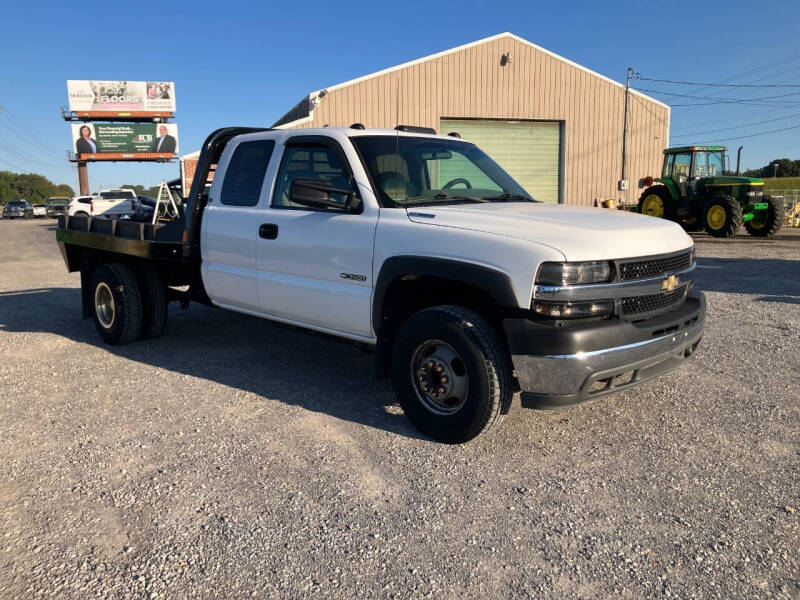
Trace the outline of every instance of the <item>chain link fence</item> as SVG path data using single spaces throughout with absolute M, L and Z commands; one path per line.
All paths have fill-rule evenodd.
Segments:
M 785 226 L 794 227 L 800 227 L 800 189 L 773 189 L 767 191 L 766 194 L 778 200 L 782 200 L 784 205 L 784 213 L 786 216 Z

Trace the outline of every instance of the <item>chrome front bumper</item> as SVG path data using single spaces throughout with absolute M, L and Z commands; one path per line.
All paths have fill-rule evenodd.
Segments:
M 554 332 L 546 344 L 549 351 L 541 353 L 515 352 L 523 345 L 529 350 L 531 345 L 520 340 L 518 331 L 516 340 L 509 340 L 516 374 L 522 393 L 522 406 L 547 408 L 563 406 L 624 389 L 640 383 L 676 368 L 695 351 L 703 335 L 705 315 L 705 302 L 701 293 L 692 291 L 691 302 L 678 310 L 647 322 L 614 326 L 605 325 L 605 332 L 593 340 L 586 330 Z M 620 343 L 605 347 L 575 351 L 584 343 L 597 345 L 598 338 L 613 339 Z M 560 347 L 569 348 L 567 352 L 553 352 Z

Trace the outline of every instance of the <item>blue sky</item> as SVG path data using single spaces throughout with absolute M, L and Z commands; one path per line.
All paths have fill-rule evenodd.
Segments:
M 198 148 L 208 131 L 226 124 L 268 126 L 310 91 L 507 30 L 611 78 L 623 81 L 629 64 L 646 77 L 690 81 L 719 81 L 796 54 L 796 58 L 734 81 L 800 84 L 800 13 L 790 0 L 779 2 L 536 2 L 532 1 L 390 2 L 207 2 L 197 1 L 148 4 L 127 2 L 83 3 L 43 2 L 14 3 L 0 21 L 0 104 L 11 113 L 0 117 L 0 170 L 41 172 L 58 183 L 76 184 L 75 170 L 67 164 L 64 153 L 71 145 L 69 126 L 60 118 L 59 107 L 67 104 L 66 79 L 175 80 L 182 154 Z M 799 92 L 766 107 L 737 104 L 673 108 L 672 142 L 711 141 L 800 124 L 800 88 L 746 89 L 698 88 L 640 81 L 638 87 L 702 96 L 721 93 L 722 97 L 741 99 Z M 177 164 L 90 164 L 92 190 L 126 183 L 150 185 L 178 176 Z M 800 128 L 764 136 L 723 141 L 732 148 L 744 143 L 744 166 L 757 167 L 776 157 L 800 158 Z M 16 134 L 22 127 L 39 141 L 33 145 Z M 672 104 L 697 102 L 680 97 L 658 96 Z M 723 131 L 686 138 L 678 135 L 719 129 Z M 731 130 L 727 128 L 767 120 L 771 122 Z

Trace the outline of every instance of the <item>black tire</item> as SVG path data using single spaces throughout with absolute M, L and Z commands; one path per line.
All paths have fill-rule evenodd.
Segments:
M 89 213 L 87 213 L 83 211 L 77 211 L 73 216 L 77 217 L 81 217 L 88 218 L 90 217 Z
M 674 221 L 676 220 L 677 206 L 668 188 L 664 185 L 655 185 L 645 189 L 640 198 L 638 204 L 638 213 L 645 214 Z M 659 214 L 653 212 L 650 206 L 651 202 L 647 199 L 652 196 L 656 196 L 660 202 L 663 212 Z
M 760 237 L 770 237 L 776 233 L 783 225 L 785 219 L 783 203 L 770 196 L 765 196 L 762 201 L 768 203 L 768 208 L 765 215 L 760 210 L 761 214 L 756 213 L 756 217 L 760 217 L 765 216 L 765 218 L 755 218 L 745 223 L 745 227 L 747 231 L 751 236 Z
M 111 345 L 122 345 L 138 339 L 141 331 L 142 319 L 142 305 L 139 287 L 133 272 L 125 265 L 118 263 L 107 263 L 96 268 L 92 274 L 90 292 L 94 320 L 98 332 L 105 342 Z M 103 302 L 110 295 L 113 302 Z
M 154 339 L 160 337 L 163 332 L 167 322 L 168 310 L 166 287 L 161 277 L 152 265 L 145 263 L 136 263 L 133 268 L 141 294 L 142 316 L 140 339 Z
M 477 438 L 498 424 L 509 409 L 513 395 L 510 357 L 494 328 L 475 311 L 454 305 L 442 305 L 421 310 L 410 317 L 400 328 L 393 344 L 392 381 L 395 392 L 408 418 L 420 431 L 439 441 L 452 444 L 461 443 Z M 458 356 L 451 366 L 466 383 L 466 392 L 461 404 L 450 414 L 441 414 L 428 407 L 419 382 L 415 374 L 416 358 L 425 344 L 442 344 L 450 348 Z
M 681 225 L 685 231 L 690 232 L 697 232 L 702 230 L 704 226 L 703 219 L 699 217 L 692 217 L 689 219 L 685 219 L 681 221 Z
M 706 202 L 703 213 L 703 217 L 704 227 L 708 234 L 714 237 L 725 238 L 729 237 L 735 234 L 741 226 L 742 222 L 742 210 L 741 206 L 736 199 L 728 195 L 719 195 Z M 722 216 L 720 211 L 724 211 L 724 219 Z

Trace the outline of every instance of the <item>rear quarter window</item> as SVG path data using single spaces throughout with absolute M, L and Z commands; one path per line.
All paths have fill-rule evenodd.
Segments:
M 220 202 L 224 205 L 235 206 L 254 206 L 258 203 L 265 175 L 275 144 L 274 140 L 254 140 L 240 143 L 235 149 L 227 167 L 222 185 Z

